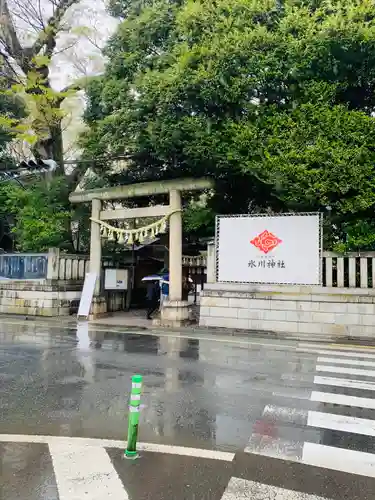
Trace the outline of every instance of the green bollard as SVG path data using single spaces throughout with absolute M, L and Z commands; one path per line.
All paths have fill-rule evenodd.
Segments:
M 140 403 L 142 388 L 142 375 L 133 375 L 132 378 L 132 387 L 131 391 L 129 408 L 128 419 L 128 428 L 127 447 L 125 451 L 125 457 L 131 458 L 135 458 L 137 455 L 136 447 L 137 443 L 138 431 L 139 417 L 140 407 Z

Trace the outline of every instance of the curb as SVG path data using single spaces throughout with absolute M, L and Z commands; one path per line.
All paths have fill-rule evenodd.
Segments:
M 354 343 L 358 345 L 367 345 L 375 346 L 375 337 L 335 336 L 304 334 L 283 333 L 271 331 L 263 331 L 236 329 L 221 328 L 217 327 L 203 327 L 195 326 L 175 328 L 171 327 L 164 327 L 152 325 L 148 326 L 138 326 L 123 324 L 114 324 L 93 320 L 88 322 L 91 329 L 106 329 L 120 333 L 144 333 L 149 332 L 150 335 L 156 335 L 160 332 L 168 332 L 171 334 L 183 334 L 187 335 L 191 334 L 193 339 L 195 335 L 209 335 L 221 337 L 232 337 L 240 341 L 249 342 L 256 340 L 263 340 L 267 339 L 272 340 L 300 342 L 342 344 L 352 345 Z M 2 314 L 1 316 L 5 322 L 9 319 L 21 323 L 25 321 L 39 326 L 51 324 L 75 328 L 78 322 L 76 318 L 68 317 L 64 320 L 63 317 L 43 317 L 15 315 L 8 315 Z
M 202 327 L 196 326 L 175 328 L 171 327 L 162 327 L 153 325 L 136 327 L 131 325 L 116 325 L 108 323 L 98 322 L 94 321 L 90 321 L 90 327 L 107 328 L 113 330 L 135 331 L 147 331 L 151 333 L 163 332 L 191 334 L 208 334 L 220 336 L 234 337 L 239 340 L 248 341 L 262 339 L 279 340 L 318 343 L 349 344 L 355 343 L 366 345 L 375 345 L 375 337 L 367 337 L 333 336 L 322 335 L 284 333 L 271 331 L 265 331 L 223 328 L 217 327 Z

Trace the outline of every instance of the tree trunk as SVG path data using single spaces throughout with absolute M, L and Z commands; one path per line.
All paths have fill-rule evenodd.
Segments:
M 57 173 L 62 174 L 64 173 L 63 145 L 61 122 L 55 124 L 49 128 L 49 137 L 45 138 L 40 138 L 36 143 L 33 148 L 33 152 L 36 159 L 46 160 L 51 159 L 57 162 L 59 168 Z

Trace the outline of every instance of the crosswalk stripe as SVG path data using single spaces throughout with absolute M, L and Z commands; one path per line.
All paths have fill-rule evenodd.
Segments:
M 282 424 L 291 424 L 301 426 L 308 425 L 306 426 L 342 431 L 371 436 L 375 436 L 375 420 L 361 418 L 304 409 L 300 409 L 271 405 L 267 405 L 263 413 L 263 417 L 264 421 L 279 422 Z
M 316 427 L 359 434 L 370 436 L 375 436 L 375 420 L 366 419 L 341 415 L 313 411 L 308 412 L 307 426 Z
M 285 439 L 278 437 L 265 436 L 260 434 L 253 433 L 247 446 L 244 451 L 247 453 L 255 454 L 269 457 L 299 462 L 302 459 L 303 441 L 296 441 Z
M 344 379 L 340 378 L 319 376 L 314 376 L 314 384 L 330 386 L 350 388 L 362 390 L 366 390 L 375 391 L 375 383 L 365 381 Z
M 221 500 L 248 500 L 257 499 L 298 500 L 329 500 L 324 497 L 317 496 L 293 490 L 286 489 L 244 479 L 236 478 L 232 477 L 224 494 Z
M 357 375 L 365 376 L 370 377 L 375 377 L 375 370 L 369 370 L 346 367 L 333 366 L 327 365 L 317 365 L 316 367 L 316 371 L 336 373 L 344 374 Z
M 347 406 L 364 408 L 375 409 L 375 399 L 343 395 L 341 394 L 329 393 L 317 391 L 313 391 L 309 400 L 318 402 L 335 404 Z
M 375 359 L 375 354 L 370 354 L 365 352 L 347 351 L 336 351 L 323 349 L 305 348 L 297 348 L 295 352 L 308 353 L 322 355 L 335 356 L 350 357 L 369 359 Z
M 263 419 L 274 421 L 280 420 L 285 423 L 287 422 L 295 424 L 305 424 L 307 419 L 307 410 L 274 405 L 266 405 L 263 411 Z
M 369 349 L 368 347 L 364 346 L 363 348 L 350 346 L 340 345 L 333 345 L 331 346 L 326 344 L 310 343 L 299 343 L 297 349 L 321 349 L 330 351 L 351 352 L 358 354 L 359 357 L 361 354 L 374 353 L 375 355 L 375 346 Z
M 310 391 L 303 389 L 302 390 L 294 389 L 292 392 L 289 388 L 289 390 L 282 390 L 274 391 L 272 392 L 272 396 L 276 397 L 293 399 L 304 400 L 309 400 L 310 398 Z M 260 390 L 264 391 L 263 387 Z
M 270 443 L 270 446 L 264 447 L 258 450 L 250 448 L 245 449 L 245 453 L 251 453 L 272 458 L 280 459 L 333 470 L 369 477 L 375 477 L 375 454 L 347 449 L 328 446 L 316 443 L 308 442 L 301 443 L 301 453 L 296 454 L 288 453 L 288 449 L 293 443 L 286 440 L 280 440 L 284 442 L 277 448 Z
M 375 361 L 370 361 L 354 359 L 344 359 L 336 358 L 322 357 L 318 357 L 317 362 L 320 363 L 334 363 L 347 365 L 360 366 L 375 367 Z
M 92 500 L 101 500 L 105 499 L 122 500 L 128 500 L 128 496 L 120 479 L 105 449 L 97 447 L 83 446 L 72 446 L 68 444 L 55 442 L 49 445 L 50 452 L 54 469 L 60 500 L 81 500 L 85 498 Z
M 354 474 L 371 477 L 375 477 L 375 454 L 333 447 L 308 442 L 305 443 L 303 448 L 302 463 L 309 465 L 316 466 L 349 473 Z

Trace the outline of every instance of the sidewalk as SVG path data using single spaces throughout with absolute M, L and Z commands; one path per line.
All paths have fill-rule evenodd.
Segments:
M 131 328 L 142 329 L 154 329 L 152 320 L 148 320 L 146 317 L 146 310 L 133 310 L 126 312 L 117 312 L 105 317 L 93 320 L 90 321 L 90 325 L 102 325 L 110 327 L 121 327 L 129 329 Z
M 251 339 L 270 339 L 299 341 L 320 342 L 325 342 L 351 344 L 352 343 L 370 345 L 375 345 L 375 338 L 355 337 L 349 338 L 346 336 L 329 335 L 324 334 L 282 333 L 262 331 L 252 331 L 224 328 L 202 327 L 196 324 L 178 328 L 168 328 L 153 325 L 152 321 L 145 319 L 145 311 L 118 312 L 112 316 L 90 321 L 90 327 L 110 328 L 112 330 L 125 330 L 134 329 L 148 331 L 151 333 L 165 332 L 185 334 L 195 336 L 199 335 L 210 336 L 209 335 L 233 338 L 234 337 L 239 340 L 249 341 Z
M 220 336 L 223 340 L 236 338 L 236 340 L 247 342 L 258 339 L 301 341 L 346 344 L 366 345 L 375 346 L 375 338 L 367 337 L 352 337 L 321 334 L 283 333 L 263 331 L 243 330 L 224 328 L 201 327 L 196 324 L 178 328 L 172 328 L 157 326 L 153 325 L 152 321 L 146 319 L 144 310 L 135 310 L 127 312 L 118 312 L 103 318 L 89 321 L 90 329 L 107 329 L 112 332 L 123 333 L 129 332 L 155 334 L 166 332 L 171 335 L 176 334 L 181 334 L 193 337 L 202 336 L 208 338 L 211 336 Z M 71 327 L 72 329 L 76 328 L 77 322 L 76 316 L 50 318 L 42 317 L 27 317 L 15 315 L 5 315 L 1 315 L 4 322 L 24 323 L 26 319 L 30 324 L 41 325 L 54 325 L 59 324 L 63 328 Z

